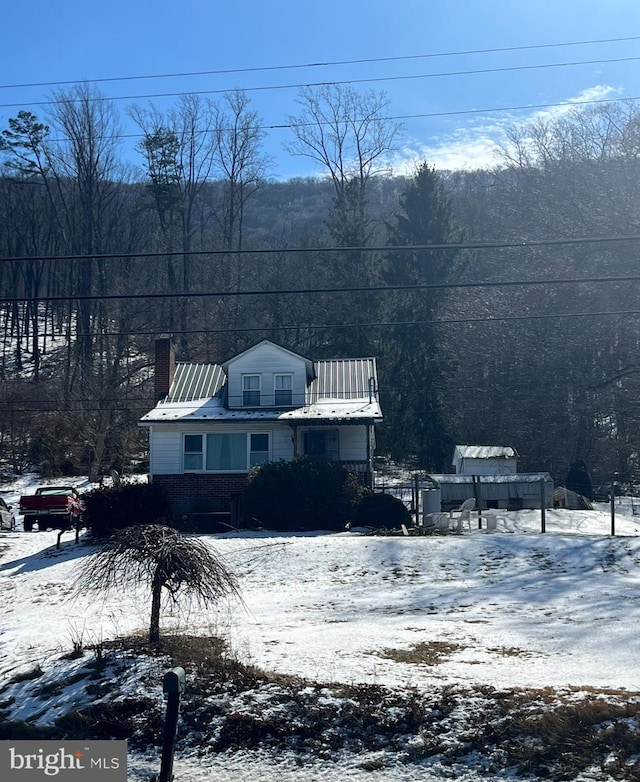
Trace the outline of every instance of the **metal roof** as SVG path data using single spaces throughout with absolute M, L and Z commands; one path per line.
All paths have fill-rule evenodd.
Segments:
M 159 404 L 140 419 L 142 424 L 165 422 L 241 421 L 245 422 L 268 421 L 275 422 L 321 424 L 328 421 L 359 424 L 369 423 L 382 420 L 382 414 L 377 401 L 359 400 L 334 402 L 327 400 L 292 410 L 283 411 L 273 408 L 267 408 L 247 410 L 226 408 L 218 396 L 212 399 L 184 401 L 173 403 L 164 402 Z
M 377 398 L 377 374 L 375 357 L 361 359 L 346 359 L 324 360 L 314 362 L 314 366 L 316 377 L 309 386 L 307 396 L 310 403 L 323 398 L 341 399 L 345 400 L 354 399 Z
M 199 399 L 207 399 L 215 397 L 226 381 L 226 376 L 221 366 L 214 364 L 178 363 L 176 367 L 172 384 L 168 394 L 162 403 L 186 402 Z
M 478 476 L 454 474 L 432 474 L 428 477 L 437 484 L 466 484 L 473 485 L 474 479 L 481 484 L 515 484 L 541 482 L 539 480 L 552 481 L 551 475 L 547 472 L 541 472 L 537 473 L 519 473 L 508 475 L 482 475 Z
M 346 359 L 325 360 L 314 362 L 314 368 L 316 376 L 307 389 L 307 404 L 312 404 L 320 399 L 329 399 L 344 400 L 377 398 L 377 377 L 376 362 L 374 358 Z M 226 375 L 221 365 L 209 363 L 178 363 L 176 368 L 172 384 L 168 394 L 161 403 L 177 403 L 215 397 L 226 382 Z
M 456 445 L 455 450 L 461 458 L 466 459 L 512 458 L 519 456 L 513 447 L 506 446 L 487 446 L 465 445 Z
M 272 408 L 249 410 L 227 409 L 224 393 L 227 378 L 222 365 L 208 363 L 177 363 L 169 394 L 141 419 L 142 422 L 188 420 L 266 420 L 298 422 L 319 422 L 326 421 L 357 422 L 381 420 L 382 416 L 378 400 L 376 362 L 375 358 L 358 359 L 338 359 L 317 361 L 313 365 L 316 376 L 307 389 L 305 405 L 297 409 L 284 411 Z

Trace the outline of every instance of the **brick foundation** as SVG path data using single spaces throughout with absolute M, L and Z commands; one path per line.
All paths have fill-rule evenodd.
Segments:
M 212 522 L 217 516 L 219 520 L 228 521 L 231 508 L 232 500 L 240 494 L 247 485 L 247 473 L 237 474 L 194 474 L 172 475 L 157 475 L 153 477 L 153 483 L 163 488 L 169 498 L 173 515 L 179 517 L 185 516 L 194 517 L 202 517 L 209 516 Z

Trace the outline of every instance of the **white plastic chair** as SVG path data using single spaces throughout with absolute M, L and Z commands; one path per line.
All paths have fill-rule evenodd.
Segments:
M 456 527 L 456 531 L 461 531 L 464 524 L 466 521 L 470 532 L 471 530 L 471 512 L 475 507 L 476 502 L 474 497 L 466 499 L 458 508 L 451 509 L 449 512 L 449 519 L 454 520 L 454 514 L 460 513 Z

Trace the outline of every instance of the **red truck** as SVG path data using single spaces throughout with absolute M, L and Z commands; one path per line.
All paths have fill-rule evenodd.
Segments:
M 82 512 L 82 506 L 79 494 L 75 488 L 67 486 L 44 486 L 36 489 L 34 494 L 20 497 L 19 510 L 23 517 L 23 531 L 33 531 L 33 524 L 37 522 L 39 530 L 50 528 L 62 530 L 70 529 L 80 519 Z

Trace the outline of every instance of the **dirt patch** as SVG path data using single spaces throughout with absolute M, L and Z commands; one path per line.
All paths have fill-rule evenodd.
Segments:
M 376 653 L 381 657 L 397 662 L 418 665 L 436 666 L 446 661 L 455 653 L 466 648 L 461 645 L 444 641 L 432 641 L 415 644 L 407 649 L 386 649 Z
M 534 652 L 516 647 L 506 647 L 490 647 L 489 651 L 501 656 L 510 657 L 518 657 L 529 658 L 539 656 L 539 653 Z

